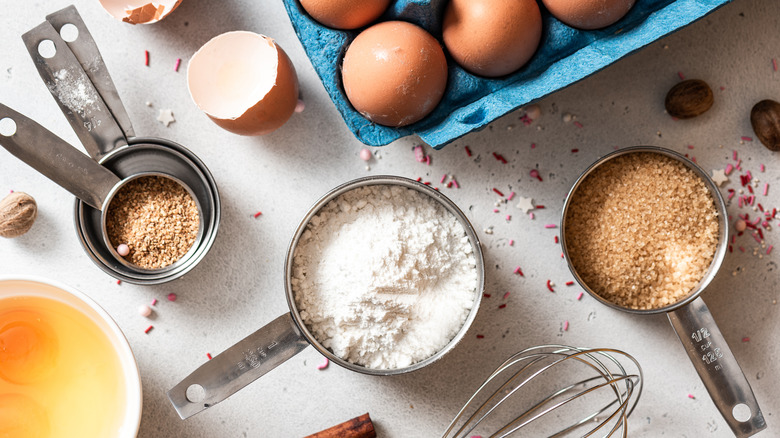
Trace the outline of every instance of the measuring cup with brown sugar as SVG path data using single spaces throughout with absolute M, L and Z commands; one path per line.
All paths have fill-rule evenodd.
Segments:
M 726 254 L 728 238 L 727 213 L 722 196 L 709 176 L 693 162 L 675 152 L 660 147 L 641 146 L 622 149 L 602 157 L 583 172 L 571 189 L 563 206 L 561 242 L 565 259 L 576 280 L 591 296 L 611 308 L 640 315 L 666 314 L 715 404 L 736 436 L 746 438 L 767 427 L 762 413 L 749 384 L 707 307 L 700 296 L 716 275 Z
M 0 103 L 0 144 L 16 156 L 76 196 L 75 220 L 78 236 L 87 254 L 103 270 L 118 279 L 136 284 L 158 284 L 178 278 L 193 268 L 202 259 L 213 244 L 219 224 L 220 202 L 216 184 L 206 166 L 191 152 L 182 146 L 165 139 L 136 137 L 129 118 L 96 45 L 75 7 L 70 6 L 46 17 L 46 21 L 21 36 L 41 77 L 89 155 L 85 155 L 29 118 Z

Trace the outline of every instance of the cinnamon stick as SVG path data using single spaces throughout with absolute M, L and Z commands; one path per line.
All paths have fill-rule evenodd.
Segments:
M 366 413 L 325 430 L 308 436 L 305 438 L 376 438 L 376 433 L 373 424 L 368 413 Z

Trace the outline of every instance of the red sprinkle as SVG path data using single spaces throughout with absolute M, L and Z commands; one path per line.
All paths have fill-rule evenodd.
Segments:
M 212 359 L 212 355 L 209 353 L 206 354 L 208 359 L 210 360 Z
M 178 57 L 174 68 L 175 73 L 176 72 L 178 72 L 181 63 L 181 59 L 179 58 Z
M 255 218 L 257 218 L 262 215 L 262 212 L 259 211 L 257 212 L 252 216 Z
M 507 164 L 507 160 L 501 155 L 494 152 L 493 151 L 493 155 L 499 162 L 500 160 L 503 164 Z
M 478 334 L 475 336 L 479 339 L 483 339 L 484 337 L 484 335 Z
M 753 141 L 753 138 L 748 136 L 742 136 L 741 139 L 743 141 Z
M 535 208 L 538 209 L 545 209 L 545 205 L 536 205 Z
M 121 285 L 121 280 L 117 280 L 116 283 L 117 285 Z
M 483 297 L 488 298 L 492 297 L 491 296 L 490 294 L 484 293 L 483 292 Z
M 167 299 L 172 302 L 176 301 L 177 297 L 178 296 L 174 293 L 170 293 L 167 295 Z
M 678 76 L 680 79 L 681 80 L 685 80 L 685 78 L 682 72 L 678 72 Z
M 554 241 L 556 244 L 559 243 L 559 238 L 556 234 L 556 236 L 554 236 Z
M 750 338 L 748 337 L 743 337 L 742 340 L 742 342 L 749 342 L 750 340 Z
M 553 285 L 552 287 L 551 280 L 548 279 L 546 283 L 546 285 L 548 289 L 550 292 L 554 292 Z
M 583 125 L 578 121 L 574 121 L 573 123 L 576 127 L 581 128 L 583 128 Z
M 145 50 L 145 66 L 149 66 L 150 64 L 150 55 L 148 50 Z
M 515 268 L 514 273 L 520 275 L 520 276 L 524 276 L 524 275 L 520 267 L 519 266 Z
M 151 324 L 149 327 L 144 330 L 144 333 L 148 334 L 153 328 L 153 327 Z
M 574 281 L 569 281 L 564 284 L 567 286 L 571 286 L 575 284 Z
M 574 153 L 578 153 L 579 151 L 579 149 L 575 148 L 570 150 L 572 151 L 570 152 Z
M 464 147 L 466 152 L 469 157 L 473 156 L 472 155 L 472 153 L 469 147 L 470 146 L 466 146 Z
M 504 195 L 501 191 L 496 188 L 491 189 L 497 194 L 502 197 L 504 197 Z
M 500 309 L 506 308 L 506 304 L 502 304 L 497 307 Z
M 508 291 L 504 294 L 503 299 L 509 298 L 508 297 L 510 294 L 510 292 Z

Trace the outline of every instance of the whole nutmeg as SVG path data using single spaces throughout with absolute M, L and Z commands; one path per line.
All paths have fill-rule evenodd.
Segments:
M 667 94 L 665 100 L 665 107 L 668 113 L 672 116 L 681 119 L 687 119 L 695 117 L 702 114 L 711 108 L 714 101 L 713 92 L 707 83 L 702 80 L 696 79 L 689 79 L 681 82 L 672 87 Z
M 0 201 L 0 237 L 11 238 L 17 237 L 27 232 L 32 226 L 37 216 L 37 205 L 34 199 L 28 194 L 21 192 L 13 192 Z
M 757 137 L 765 147 L 773 151 L 780 151 L 780 103 L 772 100 L 762 100 L 753 106 L 750 119 L 752 127 Z

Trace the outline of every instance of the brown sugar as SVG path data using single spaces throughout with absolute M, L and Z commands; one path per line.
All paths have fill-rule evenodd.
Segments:
M 668 306 L 689 295 L 698 285 L 713 260 L 719 237 L 718 213 L 711 194 L 701 177 L 679 161 L 657 153 L 637 152 L 618 156 L 605 162 L 584 179 L 573 195 L 566 217 L 564 233 L 571 263 L 585 284 L 598 295 L 620 306 L 635 309 L 652 309 Z
M 129 182 L 120 188 L 111 201 L 107 213 L 106 224 L 109 241 L 114 248 L 121 244 L 126 244 L 129 248 L 129 254 L 123 258 L 130 263 L 145 269 L 160 269 L 174 263 L 187 253 L 196 240 L 200 223 L 197 205 L 187 190 L 174 180 L 159 176 L 144 176 Z

